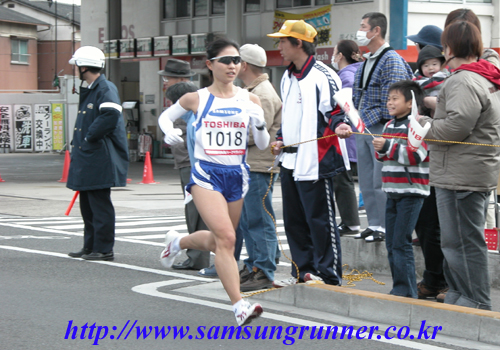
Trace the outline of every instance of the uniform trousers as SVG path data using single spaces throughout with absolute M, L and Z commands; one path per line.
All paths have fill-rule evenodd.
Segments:
M 80 191 L 80 209 L 84 224 L 84 249 L 94 252 L 106 254 L 113 250 L 115 235 L 115 213 L 111 198 L 111 188 L 105 188 L 96 190 Z

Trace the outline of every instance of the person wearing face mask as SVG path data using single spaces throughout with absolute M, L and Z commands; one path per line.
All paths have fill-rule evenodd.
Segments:
M 353 92 L 353 102 L 367 128 L 374 134 L 380 134 L 387 120 L 392 119 L 386 107 L 389 87 L 394 83 L 403 80 L 411 80 L 413 75 L 410 67 L 402 57 L 393 50 L 385 40 L 387 29 L 387 20 L 384 14 L 377 12 L 370 12 L 363 16 L 357 35 L 357 41 L 362 46 L 366 46 L 370 52 L 366 55 L 367 59 L 356 73 Z M 384 241 L 385 232 L 385 210 L 386 196 L 382 188 L 382 164 L 376 161 L 371 137 L 356 134 L 356 141 L 358 164 L 359 184 L 363 197 L 368 220 L 368 228 L 354 237 L 368 242 Z M 336 126 L 336 134 L 340 137 L 349 137 L 352 130 L 350 126 L 337 119 Z
M 341 222 L 339 226 L 339 235 L 354 234 L 358 234 L 360 227 L 360 222 L 353 175 L 353 169 L 356 169 L 357 163 L 356 141 L 354 137 L 345 140 L 351 168 L 350 170 L 340 173 L 333 178 L 335 197 L 341 218 Z M 353 40 L 340 40 L 334 48 L 334 54 L 331 61 L 334 69 L 338 71 L 338 75 L 342 82 L 342 88 L 352 88 L 356 71 L 361 66 L 362 57 L 358 45 Z

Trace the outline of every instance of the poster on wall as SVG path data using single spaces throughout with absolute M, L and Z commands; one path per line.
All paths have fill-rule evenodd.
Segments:
M 64 105 L 61 103 L 53 103 L 51 107 L 52 107 L 52 149 L 57 151 L 62 150 L 65 145 L 64 128 Z
M 11 127 L 12 123 L 11 124 L 12 116 L 12 106 L 8 105 L 0 105 L 0 153 L 9 153 L 13 147 L 12 142 L 12 131 Z
M 23 104 L 18 105 L 14 105 L 14 125 L 15 139 L 15 151 L 33 151 L 32 122 L 33 122 L 32 107 L 31 105 Z
M 51 106 L 48 104 L 36 104 L 34 112 L 34 143 L 35 151 L 39 152 L 48 151 L 52 150 L 52 123 Z
M 331 35 L 331 5 L 327 5 L 316 10 L 300 14 L 296 14 L 279 11 L 275 11 L 273 26 L 273 32 L 278 32 L 282 25 L 287 20 L 298 20 L 302 19 L 314 27 L 318 31 L 317 38 L 318 40 L 317 47 L 326 46 L 332 46 Z M 274 47 L 278 46 L 279 41 L 277 38 L 275 41 Z

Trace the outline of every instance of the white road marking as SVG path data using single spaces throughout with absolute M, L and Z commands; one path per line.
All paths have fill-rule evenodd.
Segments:
M 179 278 L 186 280 L 198 281 L 203 282 L 215 282 L 219 279 L 214 279 L 183 274 L 175 272 L 171 272 L 166 270 L 161 270 L 120 263 L 113 262 L 109 261 L 89 261 L 77 258 L 72 258 L 65 254 L 54 252 L 30 249 L 11 246 L 0 245 L 0 249 L 16 251 L 27 253 L 44 255 L 68 259 L 75 261 L 93 263 L 110 266 L 117 267 L 138 271 L 151 273 L 164 276 Z
M 57 236 L 43 236 L 25 235 L 18 235 L 14 236 L 0 236 L 0 239 L 10 240 L 11 239 L 70 239 L 69 237 Z

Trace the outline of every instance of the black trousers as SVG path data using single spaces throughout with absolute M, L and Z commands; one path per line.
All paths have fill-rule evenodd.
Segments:
M 423 275 L 423 282 L 429 289 L 438 290 L 443 289 L 446 285 L 443 270 L 444 255 L 441 249 L 440 228 L 436 199 L 435 188 L 431 186 L 431 194 L 424 200 L 415 229 L 423 252 L 425 264 L 425 269 Z
M 342 279 L 342 271 L 340 238 L 335 221 L 335 210 L 333 192 L 333 182 L 332 178 L 321 179 L 316 181 L 294 181 L 292 170 L 282 168 L 280 173 L 282 193 L 284 227 L 293 261 L 298 265 L 300 279 L 303 280 L 305 273 L 311 273 L 320 277 L 328 284 L 341 285 Z M 297 277 L 296 266 L 292 264 L 292 276 Z
M 352 169 L 341 173 L 333 177 L 334 189 L 335 197 L 342 224 L 349 226 L 359 226 L 360 222 L 358 208 L 358 201 L 356 196 L 354 180 L 352 174 Z M 351 163 L 351 165 L 357 163 Z
M 115 234 L 115 213 L 113 205 L 111 201 L 110 188 L 87 191 L 80 191 L 80 209 L 82 217 L 84 221 L 84 249 L 99 253 L 108 253 L 113 250 Z

